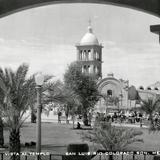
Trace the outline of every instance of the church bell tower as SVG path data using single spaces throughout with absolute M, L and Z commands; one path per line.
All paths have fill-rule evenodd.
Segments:
M 100 44 L 99 43 L 97 38 L 93 33 L 92 27 L 89 24 L 87 33 L 83 36 L 80 42 L 81 43 L 76 44 L 77 54 L 77 63 L 78 61 L 81 66 L 82 70 L 82 73 L 87 74 L 92 76 L 96 79 L 102 78 L 102 49 L 104 47 Z

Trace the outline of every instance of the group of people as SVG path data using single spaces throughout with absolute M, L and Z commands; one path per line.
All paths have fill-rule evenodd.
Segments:
M 147 115 L 139 111 L 118 111 L 120 112 L 115 112 L 101 113 L 97 112 L 94 121 L 104 121 L 108 122 L 123 123 L 128 123 L 132 124 L 139 123 L 141 128 L 144 122 L 148 122 L 149 125 L 150 118 L 149 115 Z M 160 129 L 160 115 L 159 113 L 155 113 L 152 118 L 154 126 L 159 127 Z M 94 116 L 90 113 L 88 115 L 88 124 L 91 125 L 92 121 Z M 61 119 L 62 113 L 60 110 L 58 113 L 58 123 L 61 123 Z M 78 120 L 77 127 L 78 129 L 81 128 L 81 125 Z
M 104 114 L 106 113 L 98 113 L 97 111 L 96 119 L 94 120 L 98 120 L 110 122 L 117 122 L 124 123 L 122 122 L 134 123 L 139 122 L 142 127 L 142 123 L 143 115 L 141 112 L 134 112 L 126 113 L 122 111 L 119 112 L 109 113 Z
M 119 111 L 121 112 L 105 113 L 98 113 L 97 111 L 95 120 L 97 121 L 97 120 L 109 122 L 122 123 L 128 123 L 132 124 L 139 123 L 141 128 L 142 126 L 145 121 L 149 124 L 150 119 L 149 115 L 147 115 L 139 111 L 127 111 L 129 112 Z M 153 118 L 153 122 L 154 126 L 155 126 L 160 128 L 160 115 L 159 113 L 155 113 L 152 118 Z

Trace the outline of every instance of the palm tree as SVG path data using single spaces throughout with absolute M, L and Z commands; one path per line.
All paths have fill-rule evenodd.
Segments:
M 42 100 L 43 102 L 41 103 L 46 104 L 52 102 L 58 103 L 62 103 L 62 105 L 65 101 L 65 98 L 63 94 L 63 86 L 62 82 L 58 81 L 54 81 L 56 82 L 50 82 L 44 85 L 43 89 Z
M 75 115 L 78 114 L 78 111 L 81 105 L 82 105 L 81 103 L 81 99 L 79 95 L 78 95 L 72 90 L 68 88 L 64 87 L 63 91 L 65 98 L 66 96 L 65 100 L 66 98 L 65 105 L 66 121 L 67 121 L 69 115 L 73 116 L 72 117 L 73 123 L 73 129 L 74 127 Z
M 2 92 L 0 90 L 0 107 L 1 111 L 0 116 L 0 147 L 3 147 L 4 143 L 4 139 L 3 130 L 4 125 L 3 122 L 3 118 L 2 115 L 3 117 L 2 111 L 2 107 L 3 109 L 1 102 L 2 102 L 4 97 L 3 96 Z
M 27 117 L 24 118 L 24 114 L 29 107 L 30 101 L 32 101 L 32 98 L 34 98 L 33 87 L 32 89 L 34 82 L 33 77 L 27 79 L 28 65 L 26 64 L 21 64 L 16 71 L 7 68 L 3 70 L 4 69 L 0 68 L 0 91 L 3 95 L 3 100 L 2 98 L 0 102 L 1 104 L 1 108 L 3 111 L 3 116 L 7 122 L 7 124 L 9 128 L 9 150 L 10 152 L 14 152 L 18 154 L 20 154 L 20 128 Z M 11 159 L 20 159 L 20 156 L 14 156 L 11 156 Z
M 66 120 L 66 124 L 68 121 L 68 116 L 71 115 L 73 120 L 73 127 L 74 125 L 74 116 L 77 110 L 77 107 L 80 106 L 80 98 L 75 92 L 70 89 L 65 87 L 63 83 L 59 81 L 57 81 L 53 83 L 53 82 L 47 84 L 44 88 L 46 88 L 47 92 L 43 95 L 43 102 L 44 104 L 53 103 L 63 105 L 65 108 Z M 47 112 L 48 113 L 52 108 L 51 106 Z
M 88 141 L 96 143 L 101 145 L 103 148 L 104 149 L 108 151 L 125 151 L 129 145 L 135 142 L 143 142 L 143 139 L 139 138 L 136 137 L 139 136 L 143 134 L 143 132 L 132 129 L 120 127 L 111 126 L 111 123 L 105 123 L 99 122 L 94 126 L 93 131 L 89 131 L 85 133 L 83 131 L 82 134 L 82 139 Z M 109 160 L 113 160 L 113 155 L 109 155 Z
M 0 118 L 0 147 L 3 147 L 4 143 L 4 139 L 3 130 L 3 121 L 1 116 Z
M 153 117 L 153 114 L 160 109 L 160 98 L 156 99 L 158 98 L 155 99 L 153 98 L 149 98 L 146 100 L 142 100 L 141 107 L 140 109 L 146 113 L 148 116 L 149 114 L 150 126 L 151 131 L 153 129 L 154 130 L 155 129 Z
M 30 98 L 29 108 L 30 106 L 31 116 L 31 123 L 35 123 L 36 121 L 36 112 L 35 114 L 36 110 L 36 92 L 37 94 L 36 87 L 36 83 L 32 83 L 32 86 L 30 90 L 32 90 L 31 93 L 32 91 L 32 96 L 33 96 L 31 100 Z M 44 75 L 44 83 L 42 87 L 42 93 L 43 97 L 42 97 L 43 99 L 41 100 L 45 100 L 44 99 L 45 92 L 49 89 L 47 88 L 50 88 L 50 80 L 54 77 L 51 75 Z M 37 74 L 34 74 L 32 77 L 34 82 L 34 76 Z M 56 88 L 56 83 L 55 86 Z

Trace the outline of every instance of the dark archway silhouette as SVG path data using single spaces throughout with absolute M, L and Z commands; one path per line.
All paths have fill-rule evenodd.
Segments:
M 23 10 L 40 6 L 52 4 L 69 3 L 94 3 L 105 4 L 109 4 L 116 5 L 124 7 L 131 8 L 152 14 L 156 16 L 160 17 L 160 1 L 158 0 L 0 0 L 0 17 L 3 17 L 16 12 Z
M 46 5 L 52 4 L 69 3 L 91 3 L 104 4 L 108 4 L 125 7 L 143 11 L 156 16 L 159 17 L 160 17 L 160 0 L 0 0 L 0 17 L 3 17 L 14 13 L 23 10 L 27 9 L 41 6 Z M 152 25 L 154 26 L 150 26 L 150 31 L 152 32 L 160 35 L 160 25 Z

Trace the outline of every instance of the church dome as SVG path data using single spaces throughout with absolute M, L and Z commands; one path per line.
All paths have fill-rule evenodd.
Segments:
M 98 39 L 97 38 L 93 33 L 91 26 L 88 27 L 88 32 L 83 36 L 80 42 L 81 45 L 99 45 Z

